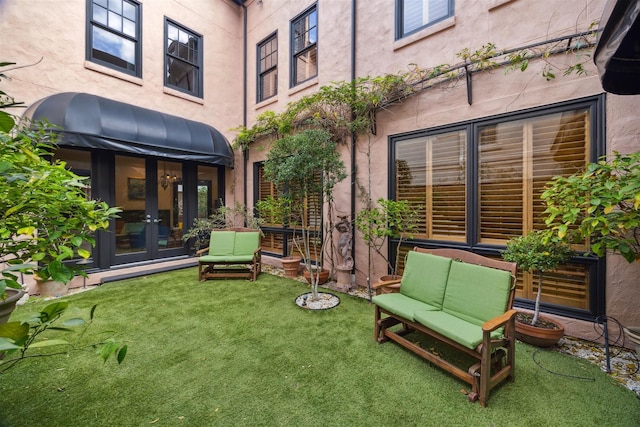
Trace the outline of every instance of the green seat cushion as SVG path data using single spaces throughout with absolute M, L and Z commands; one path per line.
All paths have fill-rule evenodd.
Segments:
M 474 351 L 481 342 L 483 334 L 481 326 L 472 323 L 450 314 L 443 311 L 419 311 L 414 314 L 415 321 L 444 336 Z M 496 339 L 501 337 L 502 331 L 498 330 L 491 333 L 491 337 Z
M 218 256 L 214 255 L 207 255 L 199 257 L 199 263 L 216 263 L 214 262 L 223 263 L 229 263 L 233 262 L 242 263 L 248 263 L 253 261 L 253 255 L 222 255 Z
M 442 308 L 444 312 L 448 313 L 474 324 L 480 326 L 487 321 L 506 312 L 511 286 L 511 273 L 506 271 L 457 261 L 452 261 Z
M 236 231 L 212 231 L 211 234 L 209 251 L 208 255 L 231 255 L 234 253 L 235 237 Z
M 260 234 L 258 231 L 254 232 L 246 231 L 236 232 L 235 237 L 234 255 L 245 255 L 252 254 L 260 245 Z
M 452 260 L 448 258 L 414 251 L 410 251 L 407 255 L 404 271 L 401 281 L 400 293 L 416 300 L 436 307 L 441 308 L 447 284 L 447 281 Z
M 372 302 L 382 308 L 394 314 L 402 317 L 410 321 L 414 321 L 414 313 L 421 311 L 440 310 L 437 307 L 418 301 L 400 293 L 391 293 L 374 296 Z

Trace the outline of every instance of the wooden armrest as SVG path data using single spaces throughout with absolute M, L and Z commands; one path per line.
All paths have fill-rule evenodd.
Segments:
M 401 281 L 401 279 L 392 279 L 394 280 L 383 281 L 377 282 L 372 285 L 371 288 L 374 289 L 382 288 L 388 286 L 400 283 Z
M 261 247 L 258 247 L 254 252 L 253 251 L 254 255 L 259 254 L 261 251 Z
M 516 314 L 516 310 L 511 309 L 513 310 L 509 310 L 503 314 L 489 320 L 482 325 L 483 332 L 490 332 L 495 330 L 509 322 Z
M 205 248 L 201 249 L 197 251 L 196 252 L 197 256 L 200 256 L 209 251 L 209 248 Z

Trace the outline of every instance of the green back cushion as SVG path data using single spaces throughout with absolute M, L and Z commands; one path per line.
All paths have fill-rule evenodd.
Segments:
M 212 231 L 211 235 L 209 251 L 209 255 L 232 255 L 234 250 L 234 246 L 235 236 L 236 232 L 232 231 Z
M 456 261 L 452 261 L 443 304 L 443 311 L 479 326 L 506 311 L 511 285 L 511 274 L 507 271 Z
M 241 232 L 236 232 L 235 238 L 235 242 L 234 255 L 248 255 L 253 253 L 260 245 L 260 235 L 258 231 L 254 232 L 245 231 Z
M 440 309 L 442 305 L 450 267 L 452 262 L 450 258 L 443 257 L 414 251 L 410 251 L 407 256 L 404 272 L 401 280 L 400 293 L 409 297 L 436 307 Z

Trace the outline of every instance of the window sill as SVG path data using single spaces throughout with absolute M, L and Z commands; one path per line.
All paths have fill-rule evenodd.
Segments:
M 170 88 L 166 87 L 163 87 L 163 93 L 172 96 L 183 99 L 202 105 L 204 105 L 204 99 Z
M 278 100 L 277 94 L 265 100 L 255 104 L 254 109 L 257 110 L 261 109 L 272 104 L 276 103 Z
M 85 68 L 102 74 L 106 75 L 141 86 L 143 86 L 143 81 L 141 78 L 129 75 L 120 71 L 85 60 L 84 65 Z
M 398 40 L 394 42 L 393 49 L 397 50 L 421 40 L 428 37 L 432 35 L 443 31 L 454 26 L 456 22 L 455 15 L 438 23 L 428 27 L 416 33 Z
M 301 91 L 318 84 L 318 78 L 317 76 L 313 78 L 300 84 L 289 89 L 288 94 L 290 96 Z
M 492 0 L 489 2 L 488 9 L 489 11 L 493 11 L 492 10 L 500 7 L 508 3 L 515 1 L 516 0 Z

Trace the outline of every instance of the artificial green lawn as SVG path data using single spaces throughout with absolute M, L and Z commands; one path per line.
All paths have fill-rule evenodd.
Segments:
M 545 367 L 563 374 L 596 379 L 582 380 L 550 374 L 532 361 L 533 347 L 517 343 L 516 382 L 503 385 L 491 393 L 488 408 L 469 403 L 462 391 L 468 386 L 393 343 L 377 344 L 373 338 L 373 307 L 365 300 L 341 294 L 341 305 L 328 311 L 310 312 L 294 305 L 294 298 L 308 289 L 304 284 L 262 273 L 256 283 L 243 280 L 211 280 L 200 284 L 193 268 L 102 285 L 97 289 L 65 298 L 72 303 L 71 316 L 83 315 L 95 303 L 97 320 L 85 338 L 94 341 L 104 336 L 101 332 L 111 330 L 130 347 L 122 366 L 111 360 L 105 364 L 95 355 L 76 351 L 70 355 L 28 360 L 0 376 L 0 426 L 256 426 L 434 426 L 636 426 L 640 424 L 640 400 L 589 362 L 555 352 L 539 351 L 535 358 Z M 11 320 L 21 319 L 42 307 L 42 300 L 18 308 Z

